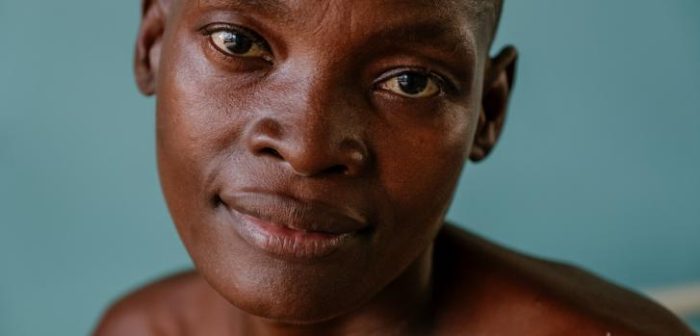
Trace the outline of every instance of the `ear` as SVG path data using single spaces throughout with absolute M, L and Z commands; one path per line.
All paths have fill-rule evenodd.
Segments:
M 161 42 L 165 29 L 166 11 L 166 7 L 170 1 L 156 0 L 142 0 L 142 14 L 141 23 L 136 42 L 134 65 L 135 80 L 140 91 L 145 95 L 154 95 L 156 88 L 156 79 L 160 58 Z
M 486 158 L 495 145 L 502 131 L 506 115 L 510 94 L 513 88 L 517 59 L 517 50 L 511 46 L 507 46 L 495 57 L 488 61 L 484 82 L 481 109 L 479 116 L 477 129 L 471 151 L 470 156 L 471 161 L 477 162 Z

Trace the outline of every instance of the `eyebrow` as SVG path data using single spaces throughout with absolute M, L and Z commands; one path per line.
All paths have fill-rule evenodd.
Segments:
M 442 52 L 453 57 L 458 55 L 462 56 L 473 57 L 475 52 L 474 37 L 466 31 L 460 30 L 448 25 L 441 21 L 430 20 L 422 22 L 412 23 L 408 25 L 401 25 L 391 26 L 373 33 L 366 39 L 368 43 L 379 41 L 392 45 L 419 44 L 417 43 L 429 42 L 420 46 Z
M 229 7 L 245 11 L 254 11 L 261 12 L 269 16 L 278 17 L 285 17 L 291 15 L 291 10 L 287 4 L 279 0 L 198 0 L 198 7 L 203 8 L 211 7 L 216 8 L 224 7 L 225 8 L 229 8 Z

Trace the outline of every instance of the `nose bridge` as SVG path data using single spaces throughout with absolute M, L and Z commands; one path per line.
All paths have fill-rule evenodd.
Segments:
M 331 172 L 353 174 L 361 171 L 368 158 L 368 150 L 363 138 L 363 128 L 357 116 L 358 112 L 350 101 L 349 92 L 344 92 L 342 85 L 335 80 L 332 70 L 333 66 L 327 62 L 311 62 L 307 60 L 308 64 L 297 64 L 288 66 L 289 71 L 284 73 L 284 77 L 275 84 L 282 94 L 278 94 L 274 100 L 270 102 L 270 110 L 265 123 L 275 125 L 275 131 L 262 138 L 266 140 L 253 146 L 255 151 L 272 155 L 286 162 L 298 175 L 310 175 Z M 258 127 L 260 131 L 271 127 Z
M 288 86 L 291 91 L 282 99 L 287 102 L 286 111 L 283 115 L 284 123 L 290 132 L 291 140 L 305 143 L 305 147 L 333 147 L 353 137 L 353 132 L 357 130 L 353 117 L 355 113 L 347 103 L 347 97 L 343 94 L 341 86 L 327 70 L 333 66 L 324 62 L 309 62 L 310 64 L 295 67 L 299 73 L 291 76 Z

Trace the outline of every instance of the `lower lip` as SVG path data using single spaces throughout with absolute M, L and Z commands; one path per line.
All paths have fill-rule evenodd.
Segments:
M 288 259 L 306 260 L 322 258 L 332 254 L 348 243 L 354 232 L 339 234 L 335 234 L 316 232 L 307 232 L 293 229 L 262 220 L 256 217 L 244 214 L 234 210 L 230 210 L 236 220 L 234 224 L 237 231 L 245 241 L 254 246 L 277 257 Z

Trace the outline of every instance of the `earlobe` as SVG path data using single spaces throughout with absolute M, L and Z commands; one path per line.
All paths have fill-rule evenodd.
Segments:
M 470 154 L 470 160 L 476 162 L 480 161 L 487 157 L 497 142 L 503 128 L 507 112 L 508 102 L 513 88 L 517 59 L 517 50 L 511 46 L 507 46 L 495 57 L 490 60 L 485 76 L 483 90 L 481 109 L 479 116 L 477 128 Z
M 142 5 L 142 14 L 141 25 L 138 34 L 136 44 L 134 62 L 134 67 L 135 79 L 140 91 L 145 95 L 153 95 L 156 90 L 156 79 L 160 57 L 161 43 L 165 27 L 165 22 L 166 18 L 164 5 L 164 1 L 158 0 L 143 0 Z

